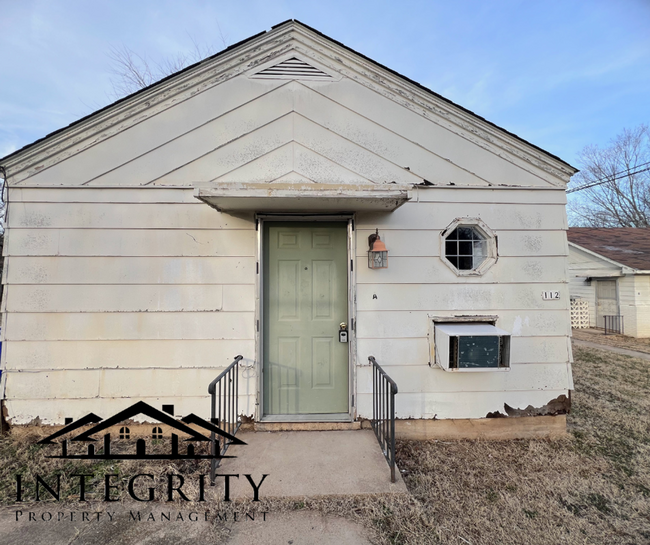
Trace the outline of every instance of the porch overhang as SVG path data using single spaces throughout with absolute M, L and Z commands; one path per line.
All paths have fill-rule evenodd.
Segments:
M 579 271 L 581 272 L 575 274 L 577 278 L 583 277 L 587 280 L 603 280 L 619 278 L 625 275 L 621 271 L 605 272 L 596 269 L 592 270 Z
M 314 184 L 293 186 L 288 184 L 260 184 L 232 184 L 217 186 L 195 188 L 194 197 L 224 213 L 259 212 L 276 212 L 335 213 L 365 211 L 391 212 L 412 198 L 406 188 L 373 186 Z

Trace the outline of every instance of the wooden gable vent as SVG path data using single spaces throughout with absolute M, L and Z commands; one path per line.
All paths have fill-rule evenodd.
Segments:
M 313 66 L 295 57 L 292 57 L 277 64 L 262 70 L 254 75 L 253 77 L 284 79 L 332 79 L 332 76 Z

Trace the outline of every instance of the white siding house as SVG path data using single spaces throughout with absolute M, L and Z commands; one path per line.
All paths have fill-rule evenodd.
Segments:
M 558 158 L 298 22 L 290 20 L 99 111 L 0 160 L 7 176 L 8 200 L 2 318 L 2 397 L 11 423 L 62 423 L 65 417 L 114 413 L 137 399 L 157 405 L 173 402 L 178 414 L 209 412 L 207 385 L 239 354 L 244 356 L 240 379 L 240 410 L 255 419 L 355 420 L 372 416 L 371 354 L 398 385 L 397 417 L 403 419 L 478 419 L 509 408 L 541 408 L 572 389 L 565 187 L 575 169 Z M 460 322 L 469 338 L 456 345 L 456 363 L 467 357 L 468 368 L 438 359 L 436 324 Z M 368 263 L 369 236 L 378 233 L 388 250 L 388 268 L 370 269 Z M 478 339 L 480 324 L 511 339 L 506 343 Z M 339 323 L 347 324 L 349 343 L 339 343 Z
M 604 316 L 621 316 L 623 333 L 638 338 L 650 338 L 650 229 L 642 228 L 571 228 L 568 233 L 569 241 L 569 251 L 570 291 L 571 297 L 587 300 L 589 305 L 590 327 L 604 328 Z

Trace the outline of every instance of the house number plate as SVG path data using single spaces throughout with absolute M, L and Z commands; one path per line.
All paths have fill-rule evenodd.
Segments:
M 558 291 L 543 291 L 542 294 L 542 299 L 545 300 L 559 300 L 560 298 L 560 292 Z

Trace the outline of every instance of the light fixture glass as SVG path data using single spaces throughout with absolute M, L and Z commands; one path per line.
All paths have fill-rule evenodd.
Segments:
M 372 269 L 380 269 L 388 267 L 388 251 L 385 245 L 381 240 L 378 233 L 378 228 L 375 234 L 369 235 L 368 267 Z

